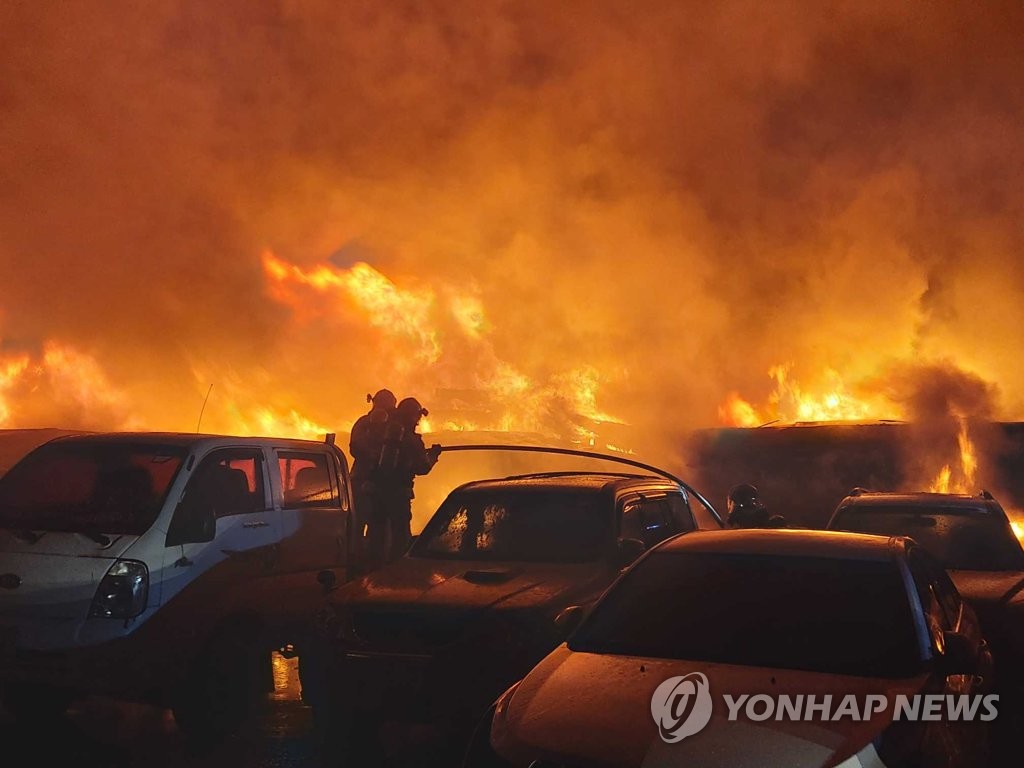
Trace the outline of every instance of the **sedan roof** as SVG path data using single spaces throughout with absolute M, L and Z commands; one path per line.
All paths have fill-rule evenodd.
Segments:
M 977 495 L 933 493 L 929 492 L 904 493 L 862 492 L 851 494 L 844 499 L 841 506 L 845 508 L 852 506 L 873 506 L 891 508 L 895 507 L 904 508 L 907 513 L 918 511 L 922 513 L 938 513 L 943 510 L 984 511 L 996 511 L 1000 509 L 998 503 L 990 497 Z
M 903 546 L 905 538 L 850 533 L 834 531 L 771 529 L 732 529 L 719 531 L 702 531 L 670 539 L 657 549 L 662 552 L 706 552 L 711 553 L 773 555 L 783 557 L 822 557 L 861 560 L 883 560 L 893 558 Z

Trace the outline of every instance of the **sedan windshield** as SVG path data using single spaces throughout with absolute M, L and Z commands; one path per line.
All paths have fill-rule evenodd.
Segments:
M 44 445 L 27 456 L 0 479 L 0 527 L 38 531 L 60 531 L 102 534 L 143 534 L 156 519 L 170 485 L 184 458 L 185 450 L 175 446 L 84 441 L 64 442 L 59 441 Z
M 907 591 L 896 562 L 719 553 L 654 552 L 643 560 L 607 594 L 569 642 L 573 651 L 696 661 L 874 677 L 897 678 L 915 676 L 922 664 Z
M 611 517 L 600 495 L 592 492 L 519 489 L 497 491 L 481 489 L 458 492 L 448 497 L 424 529 L 410 553 L 414 557 L 472 560 L 557 562 L 588 562 L 600 559 L 611 536 Z
M 839 530 L 891 536 L 909 536 L 924 547 L 948 569 L 978 570 L 991 571 L 1024 569 L 1024 551 L 1008 523 L 1003 517 L 983 509 L 976 510 L 938 507 L 918 508 L 903 506 L 861 505 L 841 509 L 830 527 Z

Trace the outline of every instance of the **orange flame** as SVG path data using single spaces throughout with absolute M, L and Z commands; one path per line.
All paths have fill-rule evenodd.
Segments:
M 970 438 L 967 419 L 961 414 L 956 415 L 959 426 L 957 437 L 958 449 L 958 461 L 959 465 L 954 477 L 954 469 L 949 463 L 943 466 L 929 487 L 930 491 L 936 493 L 970 493 L 974 492 L 978 463 L 976 450 L 973 442 Z
M 29 356 L 23 355 L 0 361 L 0 427 L 4 426 L 10 417 L 10 410 L 4 396 L 7 391 L 12 388 L 29 366 Z
M 950 465 L 946 464 L 941 469 L 938 474 L 929 487 L 929 492 L 934 493 L 949 493 L 952 471 Z
M 602 423 L 622 424 L 621 420 L 599 407 L 601 376 L 594 366 L 578 365 L 562 371 L 551 371 L 545 381 L 534 380 L 511 361 L 499 357 L 489 337 L 493 330 L 481 299 L 472 291 L 449 285 L 421 288 L 402 286 L 363 261 L 345 269 L 326 263 L 302 268 L 268 251 L 261 257 L 270 295 L 303 319 L 357 312 L 365 321 L 396 341 L 412 345 L 413 359 L 398 354 L 392 386 L 400 390 L 404 382 L 411 389 L 421 389 L 428 380 L 440 389 L 452 393 L 448 404 L 429 403 L 432 419 L 420 424 L 423 432 L 435 427 L 456 431 L 473 429 L 538 432 L 596 444 L 596 428 Z
M 848 390 L 841 375 L 829 367 L 818 377 L 819 385 L 812 389 L 806 388 L 791 376 L 792 364 L 771 366 L 767 374 L 776 383 L 764 407 L 758 408 L 735 392 L 730 394 L 718 410 L 720 420 L 729 426 L 753 427 L 775 421 L 792 422 L 823 421 L 861 421 L 898 417 L 890 403 L 856 396 Z
M 308 270 L 289 263 L 267 251 L 262 256 L 264 272 L 271 282 L 273 296 L 279 301 L 301 312 L 306 311 L 306 303 L 288 289 L 294 284 L 308 286 L 320 293 L 335 293 L 360 309 L 369 323 L 390 333 L 414 340 L 419 344 L 418 356 L 422 362 L 434 362 L 439 358 L 440 348 L 435 333 L 430 327 L 430 316 L 435 299 L 430 289 L 419 290 L 401 289 L 387 277 L 368 264 L 361 262 L 355 264 L 349 269 L 340 269 L 331 265 L 322 264 Z M 459 304 L 461 316 L 471 323 L 474 313 L 470 299 Z
M 728 426 L 751 428 L 764 424 L 767 420 L 760 415 L 753 405 L 742 398 L 735 391 L 728 395 L 726 402 L 719 406 L 718 413 L 721 421 Z
M 72 424 L 61 423 L 57 426 L 124 428 L 138 427 L 139 421 L 128 412 L 126 395 L 113 384 L 96 358 L 69 345 L 52 340 L 44 343 L 42 355 L 38 357 L 24 353 L 0 359 L 0 428 L 39 427 L 41 419 L 51 419 L 62 413 L 61 418 L 70 418 Z

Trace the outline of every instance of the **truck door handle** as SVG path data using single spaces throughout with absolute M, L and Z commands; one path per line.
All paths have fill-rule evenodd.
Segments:
M 243 528 L 252 529 L 264 527 L 268 527 L 269 524 L 264 521 L 254 521 L 250 522 L 243 523 Z

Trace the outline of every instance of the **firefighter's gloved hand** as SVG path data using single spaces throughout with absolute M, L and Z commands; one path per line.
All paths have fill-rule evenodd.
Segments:
M 442 446 L 439 444 L 434 444 L 426 451 L 431 460 L 436 462 L 438 459 L 442 451 Z

